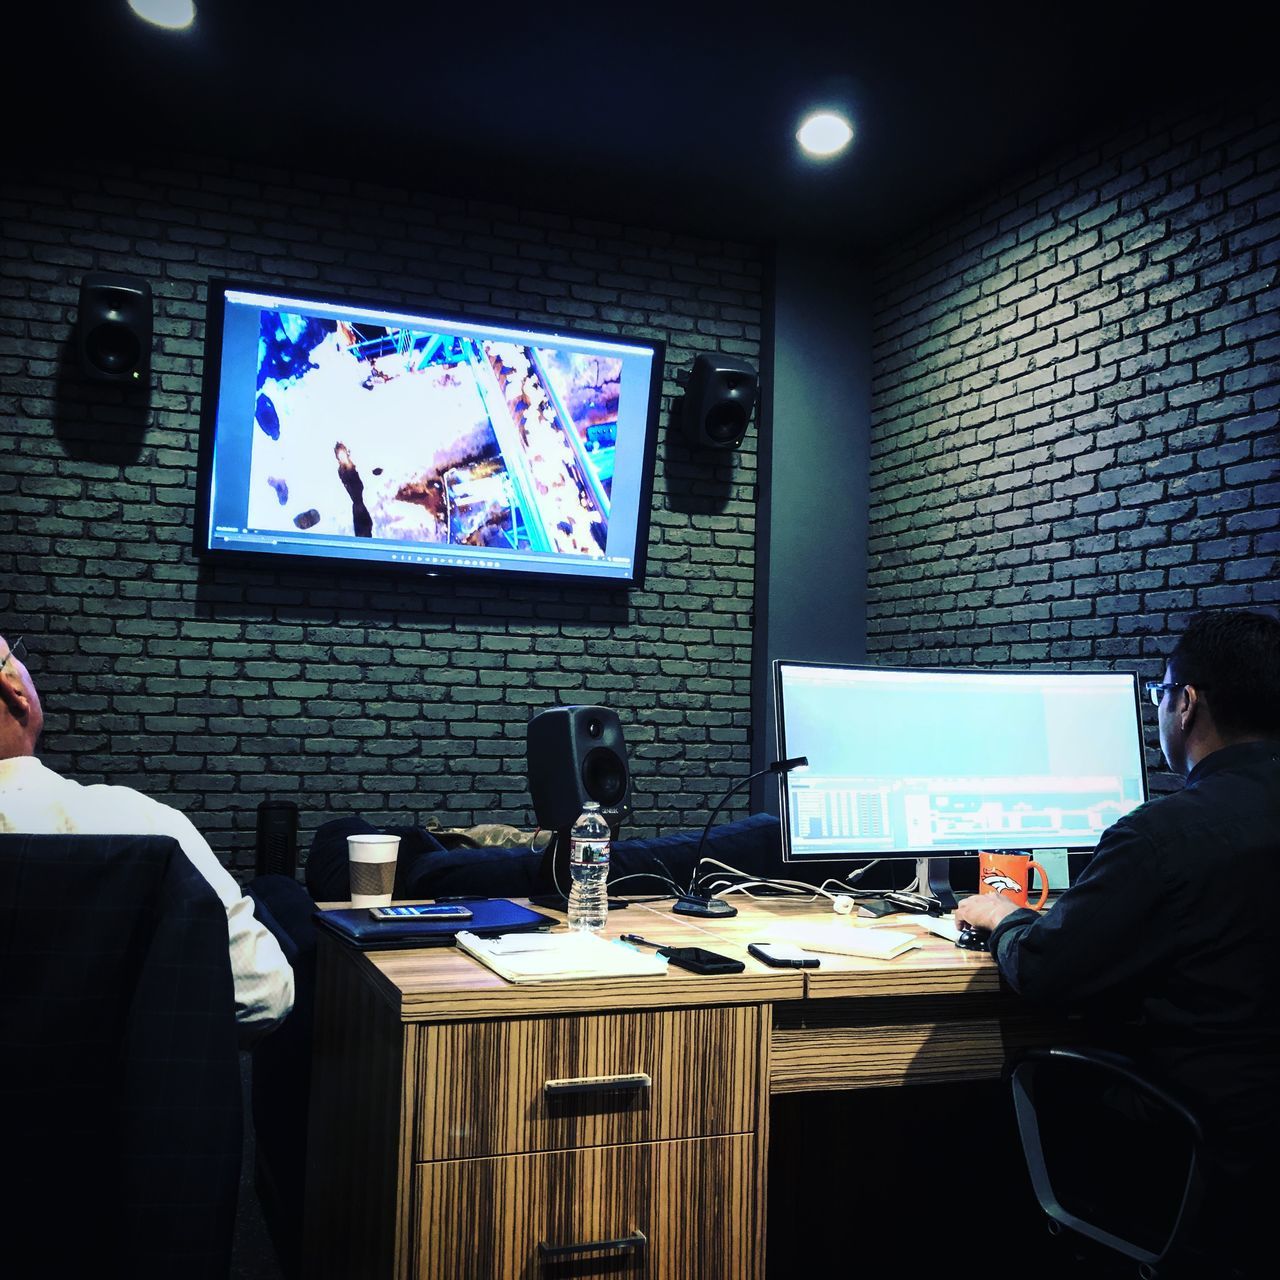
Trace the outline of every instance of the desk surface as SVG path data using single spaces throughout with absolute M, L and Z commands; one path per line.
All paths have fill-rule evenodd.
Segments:
M 679 1006 L 753 1004 L 819 999 L 922 996 L 995 993 L 999 988 L 996 966 L 987 954 L 965 950 L 920 928 L 909 915 L 893 917 L 892 926 L 920 936 L 920 946 L 888 961 L 823 953 L 819 969 L 807 970 L 770 968 L 747 954 L 747 944 L 769 941 L 771 923 L 832 920 L 832 913 L 813 904 L 774 900 L 741 903 L 738 917 L 701 919 L 673 915 L 668 903 L 636 903 L 610 914 L 602 935 L 612 939 L 631 932 L 663 945 L 701 946 L 745 961 L 744 972 L 728 975 L 698 975 L 672 967 L 665 975 L 511 984 L 455 947 L 365 952 L 364 975 L 405 1021 L 444 1020 L 598 1011 L 620 1006 L 636 1009 Z M 885 928 L 884 923 L 854 921 L 850 928 Z

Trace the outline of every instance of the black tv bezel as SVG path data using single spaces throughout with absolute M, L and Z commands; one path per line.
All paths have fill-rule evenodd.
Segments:
M 1142 718 L 1142 691 L 1138 672 L 1102 668 L 1084 668 L 1059 666 L 1020 667 L 1002 666 L 998 668 L 917 666 L 895 664 L 851 663 L 774 659 L 772 663 L 775 728 L 779 758 L 784 758 L 782 671 L 783 666 L 903 674 L 1072 676 L 1127 676 L 1133 684 L 1136 721 L 1138 725 L 1143 804 L 1151 798 L 1146 758 L 1146 740 Z M 791 842 L 787 785 L 788 775 L 779 776 L 779 814 L 782 828 L 780 834 L 783 863 L 796 866 L 824 863 L 844 864 L 877 860 L 934 860 L 942 863 L 951 858 L 974 858 L 980 850 L 927 848 L 869 852 L 865 851 L 815 855 L 793 855 Z M 1098 842 L 1094 840 L 1087 844 L 1058 843 L 1041 847 L 1065 850 L 1069 853 L 1092 852 Z
M 663 339 L 522 320 L 514 314 L 498 316 L 452 311 L 360 295 L 340 287 L 327 290 L 235 277 L 211 276 L 207 284 L 192 546 L 198 560 L 216 566 L 327 573 L 378 572 L 419 579 L 436 578 L 493 584 L 570 587 L 594 592 L 639 590 L 644 586 L 652 521 L 653 490 L 667 345 Z M 229 291 L 259 293 L 337 308 L 348 307 L 481 327 L 525 329 L 551 339 L 584 339 L 649 348 L 655 356 L 645 420 L 645 437 L 636 520 L 636 546 L 629 576 L 624 577 L 553 570 L 473 567 L 462 564 L 431 564 L 319 554 L 302 555 L 279 551 L 256 552 L 208 545 L 214 449 L 217 428 L 224 332 L 225 294 Z

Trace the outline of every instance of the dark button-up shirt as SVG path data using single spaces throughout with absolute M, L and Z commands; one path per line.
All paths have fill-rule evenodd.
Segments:
M 1103 1017 L 1120 1031 L 1119 1043 L 1198 1113 L 1221 1143 L 1220 1154 L 1237 1170 L 1255 1165 L 1253 1149 L 1263 1131 L 1276 1135 L 1280 1089 L 1280 933 L 1275 896 L 1280 867 L 1280 742 L 1270 740 L 1221 748 L 1196 764 L 1182 791 L 1152 800 L 1114 824 L 1102 837 L 1087 868 L 1053 908 L 1042 916 L 1024 909 L 1010 914 L 993 931 L 988 944 L 1009 984 L 1030 999 Z

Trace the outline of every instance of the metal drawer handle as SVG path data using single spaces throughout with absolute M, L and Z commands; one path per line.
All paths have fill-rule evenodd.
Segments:
M 611 1240 L 563 1245 L 551 1245 L 540 1241 L 537 1248 L 541 1259 L 551 1259 L 574 1256 L 585 1253 L 612 1251 L 622 1253 L 630 1251 L 639 1251 L 645 1247 L 647 1240 L 642 1232 L 637 1231 L 628 1236 Z
M 544 1092 L 547 1097 L 649 1089 L 653 1081 L 647 1073 L 638 1072 L 607 1076 L 584 1077 L 549 1080 L 544 1083 Z

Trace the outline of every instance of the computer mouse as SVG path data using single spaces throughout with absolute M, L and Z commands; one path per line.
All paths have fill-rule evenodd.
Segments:
M 989 931 L 980 929 L 970 926 L 966 926 L 961 929 L 955 945 L 961 948 L 975 950 L 986 950 L 986 942 L 990 935 Z

